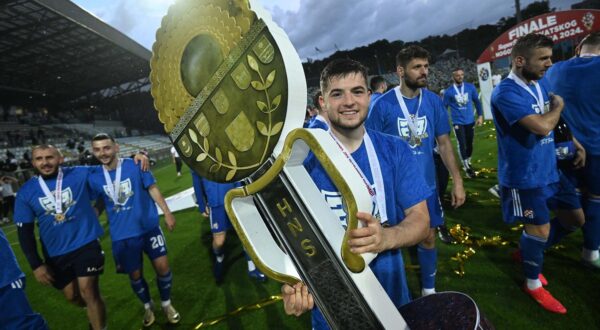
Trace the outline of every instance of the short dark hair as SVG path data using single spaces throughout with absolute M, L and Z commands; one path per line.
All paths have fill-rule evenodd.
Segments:
M 396 58 L 396 67 L 401 66 L 405 68 L 412 59 L 419 58 L 423 58 L 429 60 L 429 52 L 424 48 L 417 45 L 411 45 L 404 48 L 397 53 Z
M 113 141 L 111 142 L 116 142 L 114 138 L 110 135 L 107 133 L 97 133 L 92 139 L 92 141 L 96 141 L 107 140 L 107 139 Z
M 367 68 L 357 61 L 350 59 L 335 59 L 327 64 L 321 73 L 320 80 L 320 86 L 322 92 L 326 91 L 329 86 L 330 80 L 335 77 L 344 77 L 352 73 L 357 74 L 359 73 L 362 74 L 365 81 L 365 87 L 368 86 L 367 80 L 368 74 Z
M 587 46 L 596 47 L 600 46 L 600 31 L 596 31 L 589 34 L 581 41 L 581 45 L 583 46 Z
M 315 108 L 316 108 L 320 111 L 322 110 L 319 101 L 320 96 L 321 98 L 322 93 L 323 92 L 319 91 L 313 95 L 313 104 Z
M 454 68 L 452 72 L 463 71 L 464 73 L 464 69 L 461 67 L 457 67 L 455 68 Z
M 387 81 L 383 78 L 384 77 L 377 75 L 379 76 L 373 76 L 370 81 L 370 89 L 373 91 L 377 89 L 383 84 Z
M 541 34 L 531 33 L 518 39 L 513 47 L 510 58 L 514 60 L 518 56 L 522 56 L 528 58 L 531 54 L 534 49 L 543 48 L 551 48 L 552 50 L 554 44 L 551 38 Z

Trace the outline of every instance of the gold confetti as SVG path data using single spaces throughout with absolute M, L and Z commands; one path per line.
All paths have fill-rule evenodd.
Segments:
M 229 318 L 237 316 L 242 313 L 248 311 L 252 311 L 261 309 L 267 306 L 282 300 L 282 295 L 274 295 L 276 296 L 271 296 L 258 302 L 251 304 L 239 307 L 223 315 L 210 319 L 201 321 L 194 329 L 198 329 L 203 328 L 214 325 L 223 321 Z

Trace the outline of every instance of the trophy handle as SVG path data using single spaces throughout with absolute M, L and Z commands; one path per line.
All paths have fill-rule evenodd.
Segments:
M 372 201 L 367 189 L 362 187 L 363 184 L 359 174 L 349 161 L 344 157 L 328 132 L 320 130 L 294 129 L 287 136 L 281 152 L 272 165 L 262 176 L 251 183 L 242 187 L 231 190 L 225 197 L 225 208 L 247 251 L 260 269 L 268 276 L 278 281 L 293 284 L 299 281 L 298 274 L 294 271 L 290 274 L 292 262 L 277 246 L 274 242 L 267 243 L 265 237 L 271 237 L 268 229 L 262 221 L 256 221 L 260 214 L 256 211 L 246 210 L 247 204 L 252 203 L 250 196 L 261 191 L 283 171 L 296 167 L 301 167 L 308 151 L 312 151 L 321 164 L 344 199 L 347 210 L 347 227 L 341 241 L 340 255 L 346 267 L 353 273 L 361 273 L 365 268 L 367 263 L 374 259 L 377 254 L 369 253 L 361 255 L 351 252 L 347 242 L 349 238 L 349 231 L 358 228 L 361 224 L 355 214 L 360 210 L 370 212 L 372 207 Z M 272 260 L 272 256 L 286 259 L 278 265 L 268 266 L 261 256 Z M 353 182 L 361 184 L 348 185 L 347 180 Z M 251 237 L 251 235 L 258 235 L 261 239 Z M 303 184 L 307 184 L 306 180 L 300 180 Z M 272 251 L 276 248 L 281 254 Z M 309 177 L 310 184 L 315 185 Z M 235 208 L 243 208 L 236 212 Z M 248 224 L 252 222 L 263 224 Z M 339 223 L 334 224 L 340 228 Z M 266 249 L 265 245 L 271 246 Z M 238 201 L 241 198 L 244 202 Z

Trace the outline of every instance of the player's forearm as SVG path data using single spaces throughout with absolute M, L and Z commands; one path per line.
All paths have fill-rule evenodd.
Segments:
M 384 235 L 386 250 L 390 250 L 417 245 L 424 240 L 428 233 L 430 219 L 425 200 L 416 205 L 406 210 L 406 217 L 397 225 L 390 227 L 384 228 Z
M 149 189 L 150 196 L 159 207 L 162 210 L 163 214 L 171 213 L 166 201 L 160 191 L 156 185 L 152 185 Z
M 456 160 L 450 139 L 448 135 L 444 135 L 437 138 L 438 148 L 440 156 L 445 166 L 449 172 L 452 177 L 454 184 L 462 183 L 462 178 L 459 169 L 457 165 Z
M 35 227 L 33 223 L 23 223 L 17 227 L 17 231 L 20 245 L 23 252 L 32 270 L 36 269 L 43 264 L 43 260 L 40 257 L 37 250 L 37 245 L 34 230 Z

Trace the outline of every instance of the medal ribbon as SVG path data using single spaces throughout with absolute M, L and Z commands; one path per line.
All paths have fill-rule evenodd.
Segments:
M 544 107 L 544 101 L 541 89 L 539 83 L 536 81 L 532 81 L 536 89 L 537 95 L 537 97 L 533 92 L 527 85 L 524 81 L 511 71 L 507 78 L 511 79 L 517 83 L 520 87 L 524 89 L 532 96 L 533 96 L 542 114 L 545 112 Z
M 374 180 L 375 188 L 375 192 L 372 188 L 371 185 L 361 169 L 351 155 L 351 154 L 339 140 L 329 131 L 330 134 L 346 158 L 349 159 L 353 166 L 357 171 L 366 186 L 373 201 L 376 204 L 379 211 L 380 218 L 380 222 L 385 223 L 388 219 L 386 206 L 384 184 L 380 164 L 378 159 L 371 139 L 365 129 L 364 141 L 370 168 Z
M 105 166 L 102 166 L 104 176 L 107 187 L 109 193 L 109 197 L 112 199 L 115 206 L 121 205 L 118 198 L 119 196 L 120 185 L 122 166 L 121 168 L 122 163 L 122 159 L 119 158 L 116 170 L 115 182 L 111 182 L 110 176 Z
M 418 115 L 420 108 L 422 100 L 422 92 L 419 88 L 419 97 L 417 109 L 415 113 L 414 118 L 411 117 L 407 107 L 400 90 L 400 86 L 396 86 L 398 87 L 394 88 L 395 94 L 403 114 L 408 123 L 409 129 L 411 131 L 411 135 L 415 138 L 418 138 L 418 133 L 416 125 L 416 120 L 418 119 Z
M 62 214 L 62 191 L 63 173 L 60 167 L 58 169 L 58 173 L 56 181 L 56 185 L 55 190 L 53 196 L 49 188 L 43 179 L 41 175 L 38 178 L 38 182 L 42 190 L 47 198 L 54 204 L 55 208 L 55 214 Z

